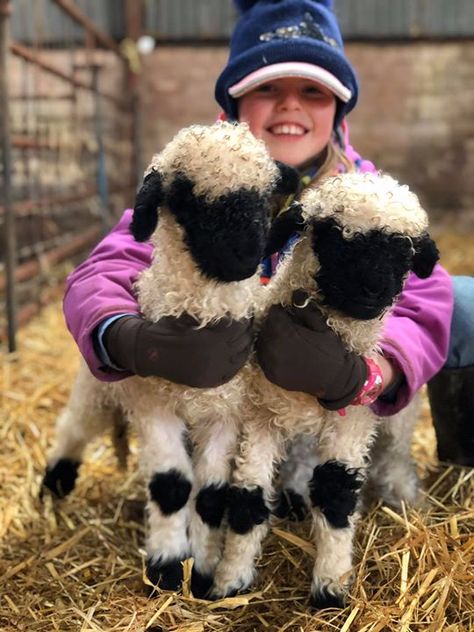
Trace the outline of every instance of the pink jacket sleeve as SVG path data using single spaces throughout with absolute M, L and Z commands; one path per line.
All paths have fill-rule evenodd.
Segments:
M 74 270 L 67 280 L 63 306 L 66 323 L 93 375 L 103 381 L 114 381 L 130 375 L 104 367 L 95 352 L 93 344 L 93 331 L 104 319 L 117 314 L 126 313 L 139 314 L 139 308 L 133 293 L 133 285 L 139 273 L 151 264 L 152 247 L 150 243 L 137 243 L 129 232 L 132 210 L 126 210 L 116 227 L 98 244 L 86 260 Z
M 397 391 L 395 399 L 391 404 L 380 399 L 373 405 L 373 410 L 382 417 L 394 414 L 406 406 L 422 386 L 441 369 L 447 359 L 453 304 L 453 294 L 451 276 L 438 264 L 429 278 L 421 280 L 412 273 L 408 278 L 405 287 L 385 325 L 381 345 L 384 355 L 393 359 L 404 375 L 404 381 Z

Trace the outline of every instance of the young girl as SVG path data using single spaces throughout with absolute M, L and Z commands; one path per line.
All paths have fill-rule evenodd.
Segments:
M 362 160 L 349 144 L 345 117 L 357 103 L 358 85 L 354 71 L 345 56 L 340 31 L 329 0 L 235 0 L 242 13 L 231 40 L 229 61 L 216 83 L 216 98 L 228 119 L 246 121 L 255 135 L 264 140 L 273 158 L 297 167 L 301 173 L 301 188 L 314 185 L 325 176 L 347 170 L 374 171 L 372 163 Z M 232 322 L 198 329 L 189 317 L 163 319 L 155 324 L 142 319 L 131 287 L 138 274 L 150 264 L 152 245 L 135 242 L 128 230 L 132 211 L 127 209 L 118 224 L 69 278 L 63 306 L 67 324 L 94 376 L 105 381 L 120 380 L 132 374 L 159 376 L 177 382 L 200 387 L 213 387 L 231 378 L 247 360 L 253 339 L 252 322 Z M 418 389 L 440 370 L 447 358 L 453 301 L 452 280 L 439 264 L 430 278 L 423 280 L 410 276 L 385 329 L 377 364 L 369 368 L 358 355 L 347 353 L 328 327 L 324 326 L 314 305 L 299 310 L 273 309 L 260 332 L 257 346 L 258 358 L 268 378 L 284 388 L 312 393 L 328 408 L 339 408 L 348 403 L 371 403 L 379 415 L 391 415 L 406 406 Z M 270 277 L 275 261 L 265 261 L 264 274 Z M 377 384 L 367 393 L 368 382 Z M 289 331 L 303 334 L 287 336 Z

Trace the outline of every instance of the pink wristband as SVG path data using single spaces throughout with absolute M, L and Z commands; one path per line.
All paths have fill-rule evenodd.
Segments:
M 384 387 L 382 371 L 377 363 L 373 359 L 364 357 L 368 370 L 368 375 L 361 390 L 351 403 L 351 405 L 369 405 L 376 401 L 382 392 Z
M 349 405 L 369 405 L 376 401 L 381 394 L 384 386 L 383 375 L 380 367 L 373 359 L 364 357 L 368 371 L 367 377 L 359 393 Z M 345 409 L 343 408 L 338 410 L 338 411 L 341 416 L 345 416 Z

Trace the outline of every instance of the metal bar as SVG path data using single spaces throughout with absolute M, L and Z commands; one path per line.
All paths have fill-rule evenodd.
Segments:
M 84 89 L 93 93 L 93 84 L 82 81 L 67 74 L 53 64 L 43 59 L 32 49 L 16 42 L 10 42 L 10 51 L 14 54 L 52 74 L 75 87 Z M 114 103 L 122 109 L 128 110 L 128 103 L 122 99 L 108 94 L 100 93 L 101 97 Z
M 57 287 L 55 288 L 46 288 L 42 294 L 40 302 L 29 302 L 21 307 L 18 311 L 17 319 L 18 323 L 18 328 L 24 325 L 40 312 L 42 307 L 49 304 L 53 301 L 61 299 L 61 290 Z M 2 342 L 7 336 L 6 328 L 0 328 L 0 342 Z
M 82 26 L 88 33 L 94 37 L 96 41 L 100 43 L 103 47 L 112 51 L 125 63 L 127 63 L 126 59 L 122 54 L 121 50 L 117 43 L 110 37 L 99 29 L 97 27 L 92 20 L 83 13 L 72 0 L 51 0 L 56 4 L 76 22 Z
M 59 68 L 47 61 L 43 59 L 32 49 L 17 42 L 10 42 L 10 49 L 12 53 L 40 67 L 44 70 L 75 86 L 91 91 L 92 89 L 91 85 L 70 76 Z
M 144 168 L 143 164 L 143 135 L 141 102 L 139 86 L 139 78 L 129 65 L 126 80 L 129 90 L 132 122 L 131 129 L 132 155 L 132 162 L 133 168 L 132 177 L 136 188 L 138 184 L 142 180 Z M 143 33 L 143 29 L 145 14 L 145 6 L 143 0 L 124 0 L 123 6 L 124 6 L 126 21 L 126 33 L 128 38 L 136 42 Z
M 21 327 L 34 317 L 40 311 L 40 307 L 33 303 L 29 303 L 18 310 L 17 319 L 18 327 Z M 2 342 L 8 338 L 8 328 L 0 328 L 0 342 Z
M 42 261 L 47 264 L 54 265 L 76 253 L 81 251 L 99 238 L 102 233 L 100 226 L 96 226 L 87 230 L 73 238 L 66 244 L 50 250 L 42 255 Z M 26 263 L 17 267 L 15 277 L 16 282 L 20 283 L 32 278 L 40 273 L 42 265 L 39 261 L 35 260 Z M 0 276 L 0 292 L 4 291 L 6 284 L 5 277 Z
M 103 133 L 102 114 L 99 93 L 99 66 L 91 65 L 92 77 L 92 83 L 94 90 L 94 120 L 95 136 L 97 144 L 97 168 L 96 173 L 98 190 L 101 203 L 100 207 L 104 232 L 112 227 L 112 219 L 110 211 L 108 178 L 106 166 L 106 154 L 104 148 Z
M 51 101 L 70 101 L 74 98 L 71 93 L 61 95 L 47 94 L 39 94 L 19 95 L 11 95 L 11 101 L 16 101 L 20 102 L 25 101 L 36 101 L 40 100 Z
M 13 148 L 20 149 L 46 149 L 55 150 L 59 149 L 60 145 L 58 142 L 53 143 L 48 140 L 41 140 L 37 139 L 24 135 L 13 135 L 11 142 Z
M 144 19 L 145 9 L 143 0 L 125 0 L 124 5 L 126 29 L 126 35 L 136 42 L 143 33 Z
M 80 193 L 56 198 L 42 198 L 38 200 L 27 200 L 15 203 L 13 206 L 16 217 L 22 217 L 30 215 L 37 209 L 47 206 L 61 205 L 63 207 L 76 202 L 79 202 L 98 195 L 97 189 L 94 187 Z M 109 193 L 112 195 L 121 193 L 134 188 L 134 184 L 130 183 L 125 185 L 112 187 Z M 0 218 L 5 212 L 5 208 L 0 205 Z
M 16 349 L 17 306 L 16 302 L 15 281 L 16 255 L 16 240 L 14 214 L 12 200 L 12 185 L 11 176 L 12 170 L 11 153 L 10 120 L 7 73 L 8 40 L 9 34 L 8 21 L 11 10 L 9 0 L 0 0 L 0 132 L 2 147 L 4 206 L 5 220 L 6 307 L 7 316 L 8 351 L 13 353 Z

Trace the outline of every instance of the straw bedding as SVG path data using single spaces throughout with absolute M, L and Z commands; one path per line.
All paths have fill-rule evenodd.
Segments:
M 91 445 L 74 494 L 60 504 L 48 497 L 38 500 L 38 491 L 56 415 L 65 402 L 78 365 L 78 352 L 64 327 L 59 299 L 20 331 L 18 353 L 1 357 L 0 478 L 0 631 L 52 631 L 189 632 L 226 631 L 355 632 L 423 631 L 470 632 L 474 629 L 474 471 L 436 463 L 435 442 L 426 399 L 413 448 L 424 483 L 424 507 L 396 513 L 386 507 L 376 506 L 361 524 L 356 541 L 356 580 L 350 605 L 342 611 L 328 610 L 313 614 L 306 609 L 313 549 L 308 525 L 276 521 L 261 560 L 259 579 L 252 594 L 212 603 L 192 599 L 186 586 L 182 595 L 162 592 L 148 599 L 143 589 L 143 495 L 133 450 L 127 471 L 119 470 L 109 438 Z M 437 235 L 444 265 L 453 273 L 474 274 L 472 235 L 445 234 Z

